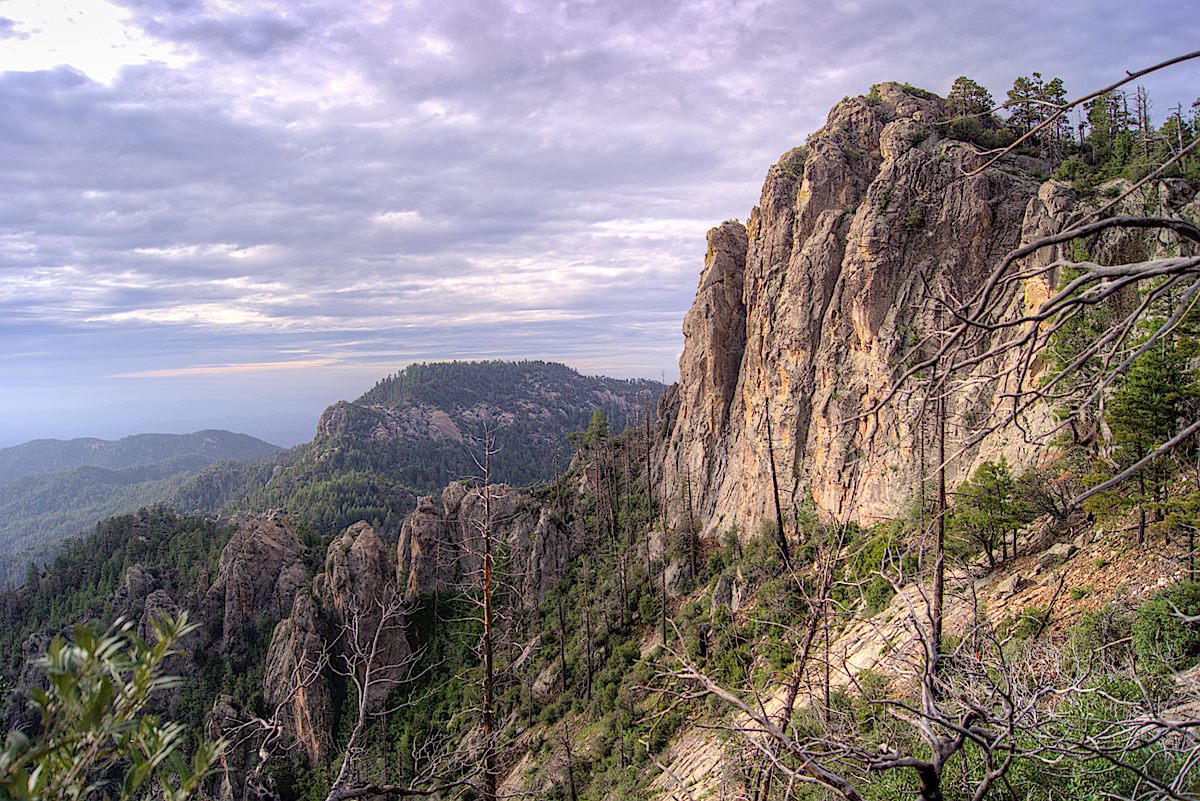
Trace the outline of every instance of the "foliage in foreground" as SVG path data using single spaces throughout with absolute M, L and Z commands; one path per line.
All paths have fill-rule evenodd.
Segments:
M 189 762 L 181 754 L 187 738 L 183 724 L 162 721 L 150 712 L 156 696 L 181 684 L 180 678 L 163 674 L 163 662 L 174 653 L 181 639 L 195 629 L 184 614 L 177 619 L 163 619 L 154 624 L 155 644 L 149 645 L 136 635 L 131 623 L 119 621 L 99 636 L 87 626 L 76 627 L 73 642 L 57 637 L 39 663 L 46 676 L 47 688 L 33 691 L 33 703 L 41 719 L 41 732 L 32 738 L 19 731 L 9 732 L 0 756 L 0 799 L 73 799 L 96 798 L 131 799 L 154 786 L 161 798 L 178 801 L 192 797 L 217 760 L 223 744 L 200 740 Z

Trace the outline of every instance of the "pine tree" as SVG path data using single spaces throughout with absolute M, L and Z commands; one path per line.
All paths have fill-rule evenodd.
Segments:
M 584 439 L 584 445 L 590 447 L 603 444 L 609 437 L 609 426 L 607 418 L 603 410 L 598 407 L 593 413 L 588 426 Z
M 1021 134 L 1029 132 L 1046 120 L 1054 113 L 1055 107 L 1066 104 L 1066 91 L 1061 77 L 1045 80 L 1038 71 L 1028 76 L 1021 76 L 1015 79 L 1012 88 L 1008 92 L 1005 106 L 1010 110 L 1009 125 Z M 1056 150 L 1067 136 L 1067 119 L 1061 116 L 1055 123 L 1036 137 L 1039 143 Z
M 997 565 L 995 553 L 999 544 L 1002 560 L 1008 559 L 1008 536 L 1026 522 L 1028 517 L 1017 497 L 1016 484 L 1005 458 L 1001 456 L 997 461 L 987 461 L 978 468 L 973 476 L 959 488 L 953 516 L 953 525 L 960 535 L 983 548 L 990 567 Z M 1016 555 L 1015 538 L 1012 555 Z
M 986 114 L 994 107 L 994 101 L 987 89 L 972 79 L 965 76 L 959 76 L 954 82 L 947 97 L 947 106 L 951 115 L 957 117 Z
M 1197 396 L 1196 382 L 1183 356 L 1173 343 L 1161 342 L 1155 344 L 1132 364 L 1108 403 L 1106 419 L 1111 431 L 1115 447 L 1113 456 L 1119 467 L 1124 468 L 1137 463 L 1175 435 L 1192 399 Z M 1138 545 L 1144 542 L 1148 505 L 1159 515 L 1165 494 L 1165 485 L 1169 472 L 1166 456 L 1156 460 L 1138 473 L 1136 501 L 1139 515 Z

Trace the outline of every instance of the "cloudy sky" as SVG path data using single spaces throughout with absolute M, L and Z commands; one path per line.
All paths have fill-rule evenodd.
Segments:
M 944 94 L 957 74 L 972 75 L 1001 97 L 1015 76 L 1036 70 L 1064 78 L 1073 97 L 1122 74 L 1200 46 L 1200 25 L 1191 0 L 1064 2 L 898 2 L 894 0 L 631 2 L 292 0 L 0 0 L 0 446 L 40 436 L 115 436 L 138 431 L 233 427 L 287 444 L 309 437 L 322 407 L 358 395 L 377 379 L 414 360 L 529 357 L 562 360 L 588 373 L 673 378 L 681 342 L 680 325 L 703 263 L 705 230 L 727 218 L 746 218 L 773 159 L 819 127 L 831 104 L 883 80 L 907 81 Z M 1148 84 L 1158 112 L 1200 94 L 1200 66 L 1178 68 Z

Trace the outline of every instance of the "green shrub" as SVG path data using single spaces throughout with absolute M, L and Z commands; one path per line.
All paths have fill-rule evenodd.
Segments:
M 155 699 L 181 686 L 183 680 L 162 674 L 164 661 L 174 654 L 181 639 L 196 628 L 183 613 L 178 619 L 164 618 L 154 622 L 155 644 L 149 645 L 136 636 L 131 623 L 119 621 L 101 635 L 86 626 L 75 627 L 73 643 L 57 637 L 38 664 L 45 674 L 48 688 L 34 690 L 33 703 L 41 718 L 41 731 L 33 740 L 20 731 L 9 732 L 0 755 L 0 797 L 13 799 L 94 798 L 135 799 L 156 787 L 156 796 L 177 801 L 191 798 L 214 768 L 225 744 L 200 740 L 190 760 L 185 759 L 186 727 L 178 722 L 164 722 L 149 711 Z
M 965 117 L 951 121 L 946 128 L 946 134 L 949 138 L 973 144 L 983 149 L 990 150 L 1006 146 L 1013 141 L 1013 136 L 1009 130 L 995 123 L 994 119 L 989 119 L 987 123 L 983 122 L 980 118 Z
M 936 94 L 922 88 L 907 83 L 901 84 L 901 89 L 908 95 L 924 99 L 931 100 L 938 99 Z
M 1152 672 L 1168 670 L 1175 671 L 1184 670 L 1200 661 L 1200 623 L 1183 621 L 1182 616 L 1200 617 L 1200 582 L 1182 582 L 1171 587 L 1158 596 L 1140 605 L 1132 630 L 1134 649 L 1139 665 Z
M 1044 607 L 1033 606 L 1024 610 L 1015 617 L 1006 617 L 997 627 L 997 633 L 1003 638 L 1010 636 L 1018 640 L 1026 640 L 1039 633 L 1043 626 L 1042 621 L 1048 610 Z

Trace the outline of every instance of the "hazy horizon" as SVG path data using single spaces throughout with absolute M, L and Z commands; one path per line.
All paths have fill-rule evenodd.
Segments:
M 0 449 L 39 439 L 95 438 L 109 440 L 145 433 L 184 434 L 206 429 L 221 429 L 247 434 L 281 447 L 286 448 L 312 440 L 321 412 L 338 401 L 357 399 L 380 380 L 408 365 L 399 364 L 385 372 L 368 377 L 345 376 L 337 384 L 325 385 L 331 394 L 304 396 L 289 395 L 270 396 L 232 403 L 216 398 L 181 398 L 166 400 L 137 400 L 85 409 L 66 407 L 35 410 L 36 416 L 14 424 L 12 420 L 0 419 Z M 620 375 L 584 370 L 568 365 L 586 375 L 603 375 L 615 378 L 643 378 L 659 381 L 675 381 L 677 376 Z

